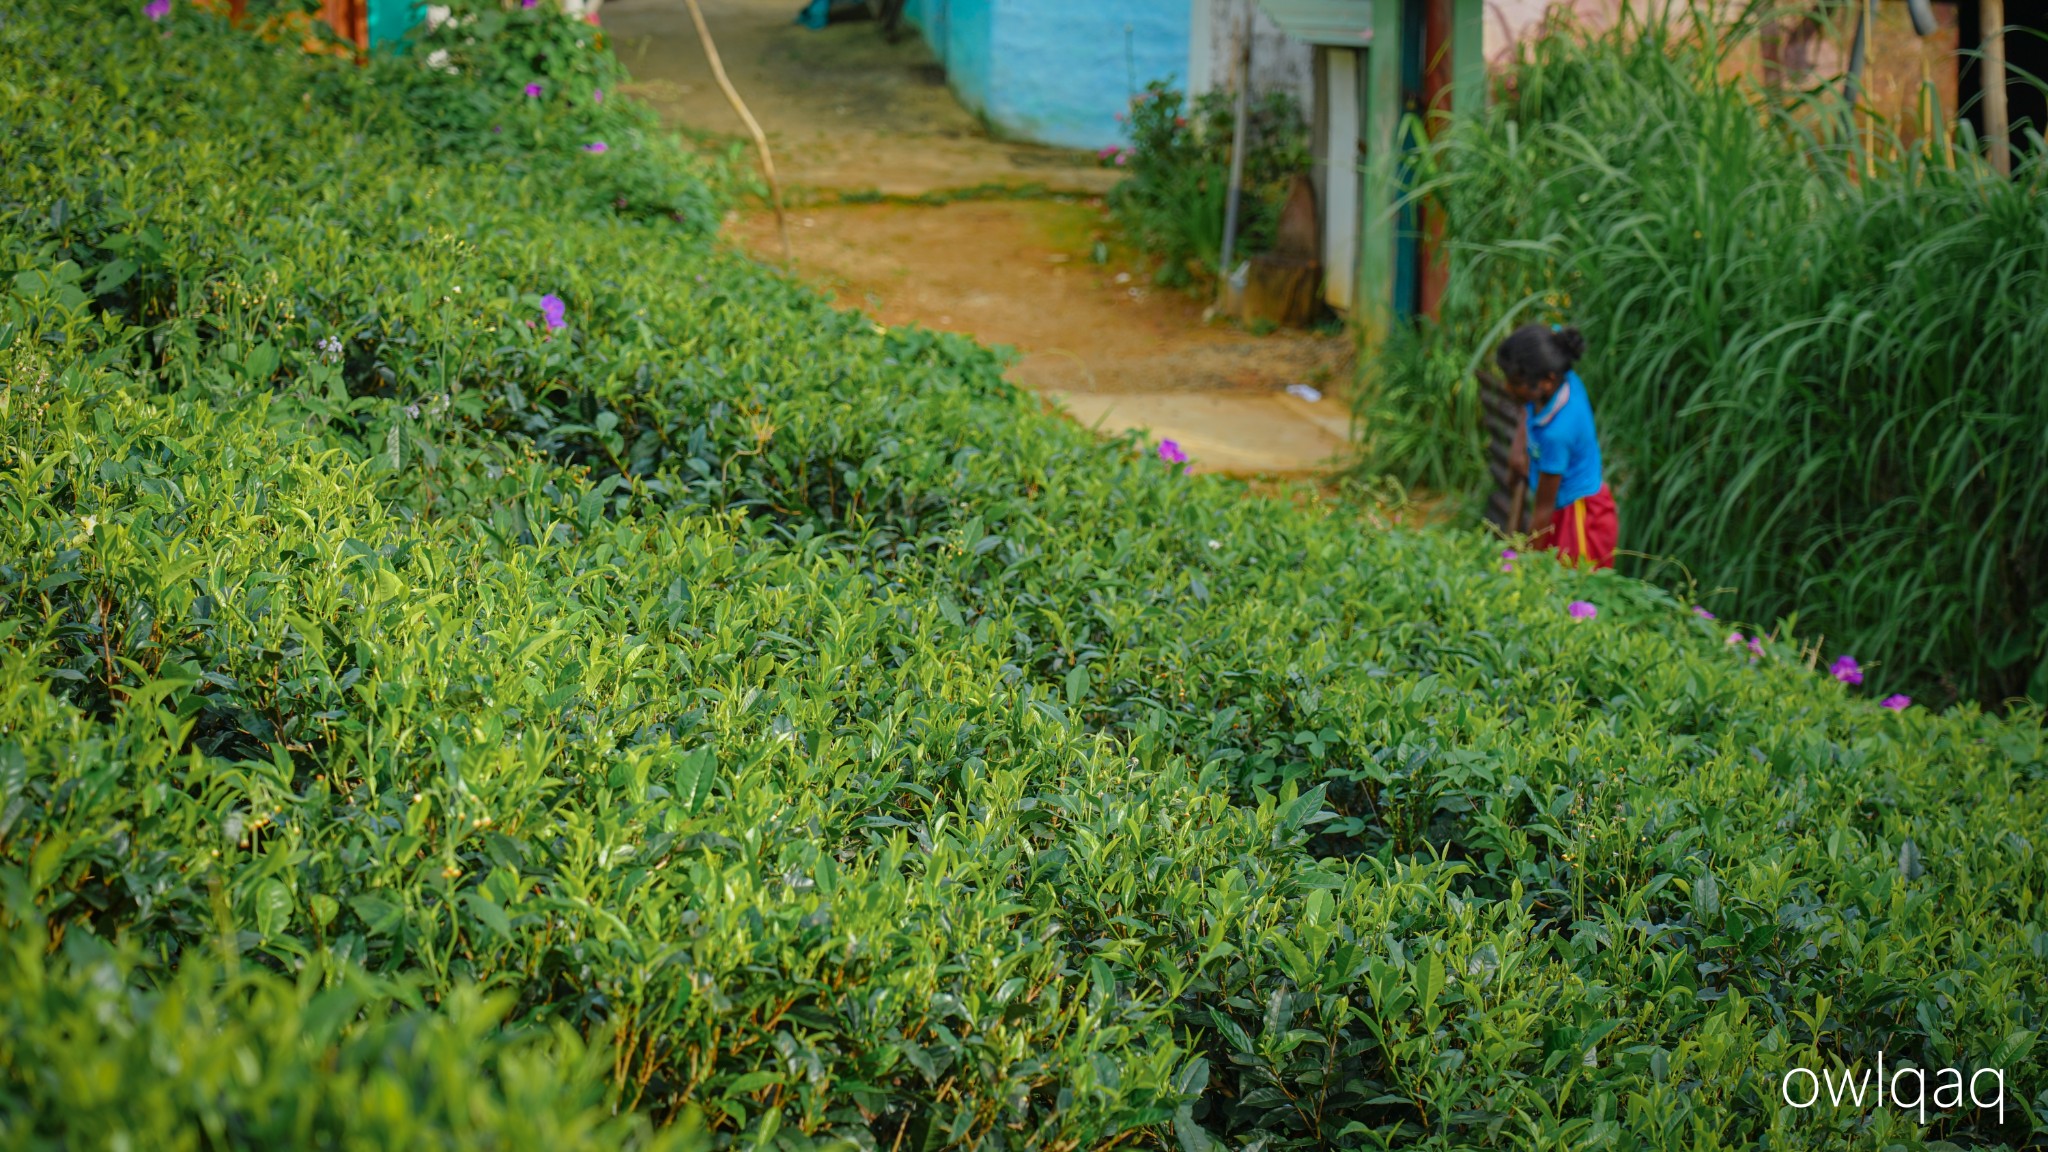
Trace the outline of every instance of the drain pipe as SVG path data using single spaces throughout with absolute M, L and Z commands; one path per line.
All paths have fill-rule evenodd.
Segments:
M 1230 282 L 1240 213 L 1248 120 L 1248 103 L 1251 75 L 1254 0 L 1245 0 L 1246 8 L 1235 111 L 1229 181 L 1219 269 L 1226 294 Z

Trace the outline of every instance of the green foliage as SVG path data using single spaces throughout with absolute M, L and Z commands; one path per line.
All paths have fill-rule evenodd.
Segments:
M 439 1005 L 425 1009 L 417 981 L 372 977 L 350 968 L 329 969 L 316 957 L 293 978 L 196 955 L 161 987 L 129 987 L 137 963 L 84 933 L 68 933 L 62 953 L 45 956 L 46 935 L 17 929 L 0 955 L 0 1067 L 8 1070 L 8 1092 L 0 1095 L 0 1137 L 12 1148 L 208 1148 L 479 1149 L 682 1149 L 705 1147 L 700 1129 L 685 1122 L 656 1135 L 643 1117 L 612 1115 L 602 1104 L 608 1062 L 564 1024 L 545 1031 L 501 1029 L 512 993 L 485 995 L 471 985 L 442 990 Z
M 1257 497 L 1044 417 L 983 348 L 919 329 L 889 331 L 714 248 L 694 218 L 619 212 L 596 197 L 611 163 L 688 173 L 700 162 L 653 146 L 588 156 L 538 142 L 512 162 L 431 147 L 431 119 L 367 72 L 279 55 L 196 20 L 165 39 L 137 14 L 34 0 L 0 32 L 0 202 L 0 815 L 0 1145 L 70 1147 L 385 1147 L 1106 1148 L 1627 1147 L 2020 1145 L 2044 1132 L 2034 1052 L 2048 991 L 2042 716 L 1876 709 L 1774 643 L 1755 661 L 1653 586 L 1531 563 L 1510 574 L 1477 536 L 1392 529 L 1353 509 Z M 1961 1112 L 1920 1133 L 1885 1111 L 1858 1120 L 1783 1110 L 1771 1089 L 1789 1064 L 1878 1053 L 2012 1070 L 2008 1117 Z
M 1727 603 L 1762 619 L 1798 611 L 1802 629 L 1883 668 L 1885 682 L 1934 699 L 2048 698 L 2048 443 L 2048 400 L 2032 366 L 2048 352 L 2048 241 L 2039 204 L 2048 169 L 2036 157 L 2008 182 L 1968 158 L 1952 170 L 1933 145 L 1904 146 L 1882 129 L 1878 157 L 1841 132 L 1836 108 L 1807 101 L 1778 110 L 1720 74 L 1719 55 L 1740 41 L 1685 38 L 1655 23 L 1591 37 L 1563 31 L 1527 48 L 1508 81 L 1512 93 L 1482 118 L 1459 124 L 1428 150 L 1426 191 L 1444 206 L 1452 267 L 1442 327 L 1386 346 L 1363 398 L 1365 426 L 1387 429 L 1369 445 L 1370 465 L 1417 482 L 1471 488 L 1485 483 L 1473 367 L 1516 322 L 1569 320 L 1585 330 L 1591 352 L 1582 370 L 1592 388 L 1630 549 L 1683 562 L 1704 586 L 1729 588 Z
M 1165 81 L 1155 81 L 1131 102 L 1127 120 L 1132 148 L 1104 150 L 1104 159 L 1128 170 L 1130 175 L 1112 191 L 1108 203 L 1131 240 L 1160 261 L 1156 278 L 1162 284 L 1182 287 L 1219 276 L 1235 113 L 1233 94 L 1217 90 L 1198 96 L 1189 110 L 1185 96 Z M 1298 104 L 1289 93 L 1273 92 L 1255 100 L 1249 112 L 1238 251 L 1247 254 L 1268 250 L 1294 176 L 1309 169 L 1306 125 Z

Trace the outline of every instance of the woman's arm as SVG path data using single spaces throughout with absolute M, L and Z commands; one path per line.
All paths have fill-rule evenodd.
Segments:
M 1551 532 L 1552 521 L 1556 508 L 1556 498 L 1563 478 L 1561 474 L 1539 473 L 1532 519 L 1531 547 L 1538 551 L 1552 546 Z

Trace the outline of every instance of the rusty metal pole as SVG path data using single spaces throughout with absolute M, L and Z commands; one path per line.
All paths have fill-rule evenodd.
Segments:
M 2005 17 L 2003 0 L 1980 0 L 1979 10 L 1982 41 L 1982 58 L 1981 65 L 1984 129 L 1989 145 L 1989 158 L 1994 169 L 2002 176 L 2010 176 L 2011 164 L 2009 114 L 2006 88 Z

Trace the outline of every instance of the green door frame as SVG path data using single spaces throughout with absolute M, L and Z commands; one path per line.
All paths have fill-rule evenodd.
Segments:
M 1365 54 L 1365 109 L 1361 122 L 1364 153 L 1353 313 L 1360 338 L 1366 348 L 1377 347 L 1398 320 L 1395 293 L 1400 244 L 1403 145 L 1398 136 L 1405 111 L 1401 46 L 1406 42 L 1404 0 L 1375 0 L 1372 6 L 1372 38 Z M 1484 98 L 1483 0 L 1452 0 L 1452 111 L 1460 113 L 1477 108 Z

